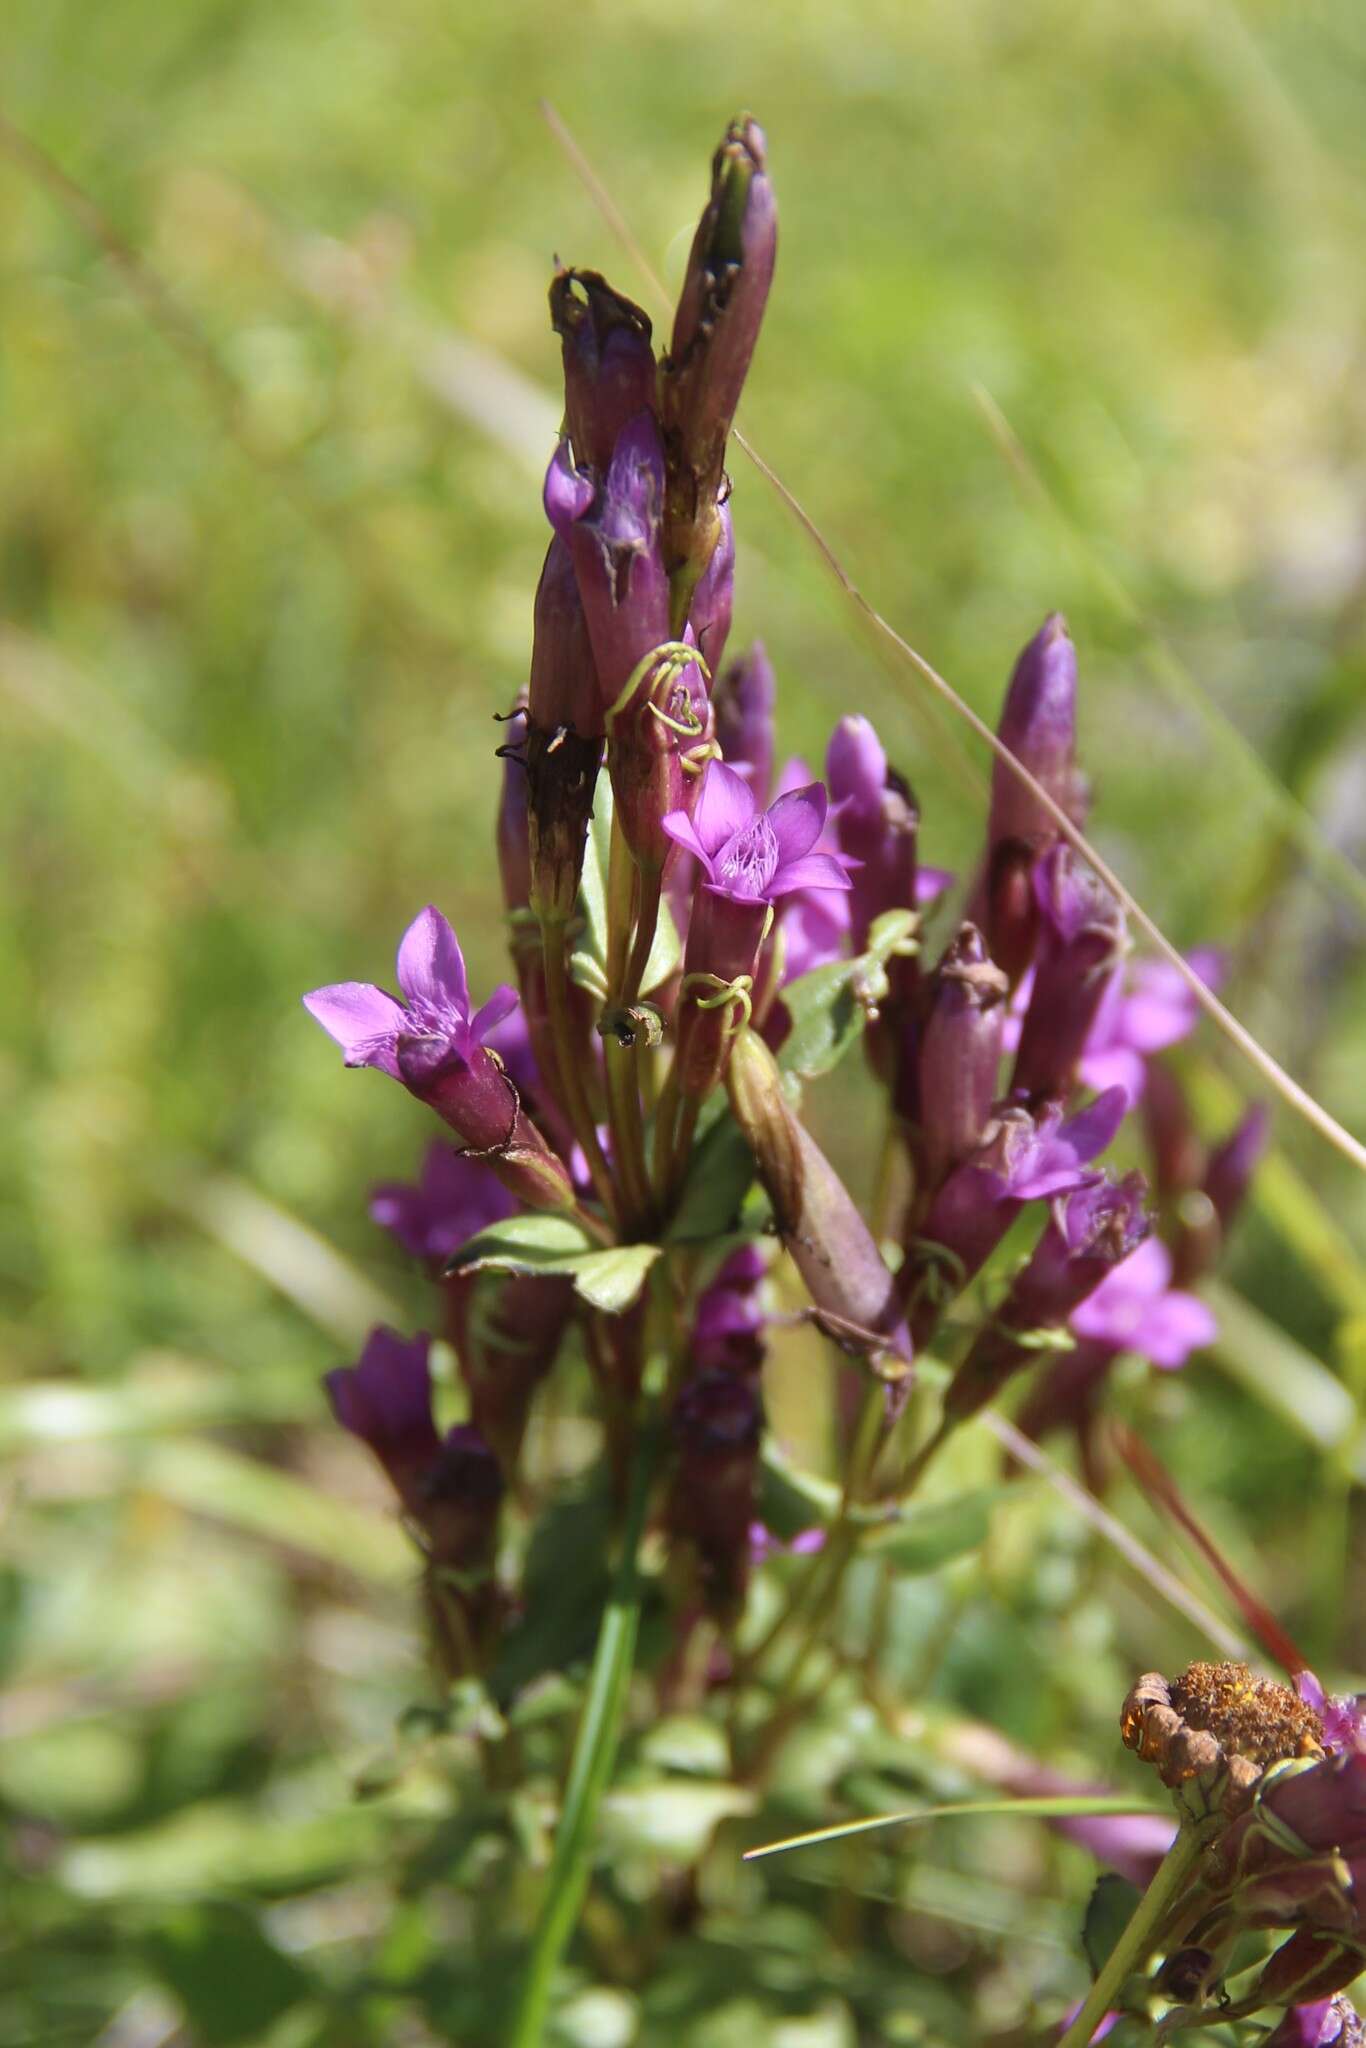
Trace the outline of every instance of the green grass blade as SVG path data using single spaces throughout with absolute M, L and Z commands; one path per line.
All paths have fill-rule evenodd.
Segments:
M 655 1433 L 647 1428 L 638 1446 L 620 1557 L 597 1640 L 587 1695 L 569 1771 L 544 1897 L 508 2040 L 508 2048 L 539 2048 L 549 2007 L 554 1974 L 576 1921 L 590 1876 L 594 1832 L 602 1797 L 612 1775 L 634 1659 L 641 1599 L 638 1556 L 657 1453 Z
M 1165 1815 L 1161 1810 L 1129 1797 L 1114 1795 L 1058 1795 L 995 1800 L 974 1800 L 906 1810 L 839 1823 L 746 1850 L 744 1860 L 754 1860 L 797 1848 L 808 1847 L 892 1826 L 972 1814 L 1043 1818 L 1100 1816 Z

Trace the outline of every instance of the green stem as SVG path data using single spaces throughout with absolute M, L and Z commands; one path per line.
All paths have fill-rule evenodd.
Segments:
M 619 1561 L 598 1636 L 586 1699 L 569 1772 L 543 1900 L 506 2048 L 540 2048 L 557 1966 L 578 1918 L 591 1873 L 594 1830 L 603 1793 L 611 1779 L 633 1664 L 641 1601 L 638 1557 L 657 1453 L 656 1432 L 647 1425 L 638 1440 Z
M 624 1046 L 609 1034 L 604 1043 L 609 1113 L 613 1142 L 613 1151 L 621 1178 L 627 1211 L 624 1221 L 631 1231 L 647 1227 L 653 1205 L 645 1156 L 643 1123 L 638 1082 L 639 1051 L 636 1045 Z
M 1098 2026 L 1111 2008 L 1126 1979 L 1149 1957 L 1161 1926 L 1198 1860 L 1203 1845 L 1200 1830 L 1186 1823 L 1181 1830 L 1105 1964 L 1058 2048 L 1088 2048 Z
M 628 1005 L 635 1002 L 638 997 L 656 934 L 661 898 L 662 870 L 640 867 L 639 874 L 638 909 L 634 941 L 621 990 L 621 1001 Z
M 597 1135 L 592 1111 L 583 1082 L 581 1064 L 574 1047 L 568 1004 L 568 977 L 564 923 L 547 919 L 541 923 L 548 1017 L 559 1073 L 561 1103 L 584 1153 L 596 1191 L 610 1218 L 616 1216 L 617 1196 L 610 1168 Z

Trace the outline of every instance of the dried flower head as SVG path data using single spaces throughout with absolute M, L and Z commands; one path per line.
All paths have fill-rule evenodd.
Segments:
M 1233 1793 L 1248 1792 L 1268 1766 L 1283 1760 L 1322 1755 L 1322 1719 L 1290 1686 L 1254 1676 L 1246 1664 L 1197 1662 L 1171 1682 L 1156 1674 L 1146 1674 L 1130 1689 L 1121 1716 L 1122 1740 L 1146 1762 L 1155 1763 L 1163 1783 L 1175 1789 L 1208 1772 L 1226 1770 Z

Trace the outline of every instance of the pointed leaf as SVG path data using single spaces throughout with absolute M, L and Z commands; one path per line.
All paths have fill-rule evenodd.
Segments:
M 1098 1880 L 1089 1900 L 1083 1923 L 1082 1940 L 1093 1978 L 1099 1977 L 1115 1946 L 1129 1924 L 1143 1895 L 1131 1881 L 1114 1873 L 1104 1873 Z
M 743 1853 L 747 1861 L 797 1848 L 811 1846 L 896 1825 L 977 1814 L 1031 1818 L 1053 1818 L 1103 1815 L 1110 1816 L 1159 1813 L 1159 1809 L 1128 1797 L 1101 1795 L 1093 1796 L 1046 1796 L 959 1802 L 919 1809 L 912 1809 L 840 1823 L 756 1847 Z
M 579 1296 L 606 1313 L 619 1314 L 636 1300 L 650 1267 L 659 1256 L 661 1247 L 649 1244 L 601 1248 L 572 1216 L 542 1213 L 516 1216 L 478 1233 L 454 1256 L 445 1269 L 447 1274 L 487 1271 L 572 1276 Z
M 916 926 L 916 915 L 907 909 L 887 912 L 873 924 L 868 950 L 852 959 L 834 962 L 806 974 L 783 989 L 782 1000 L 792 1019 L 792 1028 L 779 1053 L 780 1067 L 804 1080 L 825 1074 L 837 1065 L 860 1036 L 870 1007 L 887 995 L 886 966 L 889 959 L 910 946 Z

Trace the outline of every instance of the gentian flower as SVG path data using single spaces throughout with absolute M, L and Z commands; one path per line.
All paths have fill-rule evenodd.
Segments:
M 1071 1088 L 1101 1005 L 1118 974 L 1126 940 L 1123 913 L 1113 896 L 1065 844 L 1057 845 L 1039 861 L 1032 875 L 1039 916 L 1038 948 L 1033 984 L 1021 1032 L 1012 1083 L 1014 1090 L 1036 1098 L 1064 1097 Z
M 1100 1179 L 1089 1166 L 1112 1142 L 1128 1106 L 1122 1089 L 1111 1089 L 1067 1119 L 1056 1103 L 1034 1112 L 1015 1102 L 1003 1106 L 975 1154 L 950 1174 L 932 1203 L 915 1242 L 908 1247 L 899 1282 L 911 1310 L 911 1331 L 917 1346 L 928 1340 L 946 1305 L 979 1270 L 1004 1237 L 1027 1201 L 1058 1198 Z
M 814 888 L 846 890 L 850 884 L 843 864 L 833 856 L 813 851 L 826 819 L 826 795 L 819 782 L 785 794 L 766 810 L 740 775 L 721 761 L 708 766 L 694 813 L 672 812 L 662 820 L 666 835 L 696 859 L 703 877 L 695 898 L 685 951 L 683 991 L 679 1009 L 677 1063 L 683 1094 L 698 1100 L 719 1080 L 735 1025 L 725 991 L 734 988 L 741 1015 L 747 1018 L 760 947 L 771 924 L 774 904 L 785 895 Z
M 1317 1678 L 1307 1670 L 1296 1675 L 1296 1688 L 1300 1697 L 1321 1719 L 1323 1730 L 1323 1745 L 1329 1753 L 1366 1752 L 1366 1696 L 1336 1697 L 1327 1695 Z
M 669 352 L 660 363 L 660 401 L 669 455 L 669 485 L 664 558 L 674 585 L 674 622 L 677 629 L 687 616 L 693 590 L 710 561 L 717 539 L 727 437 L 756 343 L 772 277 L 776 251 L 776 207 L 765 167 L 765 139 L 759 125 L 744 117 L 731 125 L 713 160 L 711 196 L 696 231 L 677 308 Z
M 1017 1276 L 994 1319 L 980 1332 L 957 1370 L 945 1396 L 945 1417 L 956 1423 L 979 1411 L 1016 1372 L 1038 1360 L 1038 1334 L 1061 1329 L 1073 1312 L 1148 1235 L 1152 1224 L 1141 1208 L 1146 1187 L 1141 1175 L 1131 1173 L 1118 1183 L 1104 1176 L 1054 1200 L 1050 1219 L 1029 1261 Z
M 416 1512 L 421 1482 L 437 1457 L 440 1445 L 432 1414 L 432 1390 L 429 1363 L 430 1338 L 424 1333 L 407 1340 L 391 1329 L 380 1325 L 370 1332 L 356 1366 L 335 1369 L 325 1376 L 324 1385 L 337 1422 L 371 1449 L 410 1512 Z
M 483 1228 L 512 1214 L 516 1205 L 509 1193 L 484 1164 L 435 1140 L 427 1148 L 417 1183 L 385 1183 L 374 1188 L 369 1206 L 372 1219 L 392 1234 L 413 1257 L 440 1265 Z
M 566 922 L 574 912 L 594 794 L 601 761 L 605 720 L 594 656 L 570 550 L 558 533 L 550 543 L 535 597 L 526 722 L 521 757 L 525 770 L 529 876 L 528 902 L 539 918 Z
M 1131 1255 L 1109 1273 L 1070 1317 L 1070 1326 L 1078 1336 L 1106 1346 L 1114 1356 L 1131 1351 L 1166 1371 L 1183 1366 L 1192 1351 L 1210 1345 L 1218 1334 L 1218 1324 L 1211 1310 L 1197 1296 L 1171 1287 L 1172 1257 L 1166 1246 L 1156 1237 L 1145 1240 Z
M 567 1171 L 523 1111 L 516 1089 L 486 1043 L 489 1034 L 517 1006 L 516 992 L 504 985 L 471 1017 L 464 960 L 452 928 L 435 908 L 429 905 L 410 925 L 398 949 L 397 975 L 404 1002 L 372 984 L 344 983 L 321 988 L 304 997 L 305 1007 L 342 1047 L 348 1067 L 374 1066 L 398 1080 L 446 1121 L 517 1198 L 539 1209 L 571 1206 L 574 1198 Z
M 735 545 L 732 515 L 727 504 L 718 506 L 718 536 L 714 550 L 693 594 L 689 614 L 689 632 L 710 672 L 715 677 L 722 661 L 732 622 L 734 595 Z

